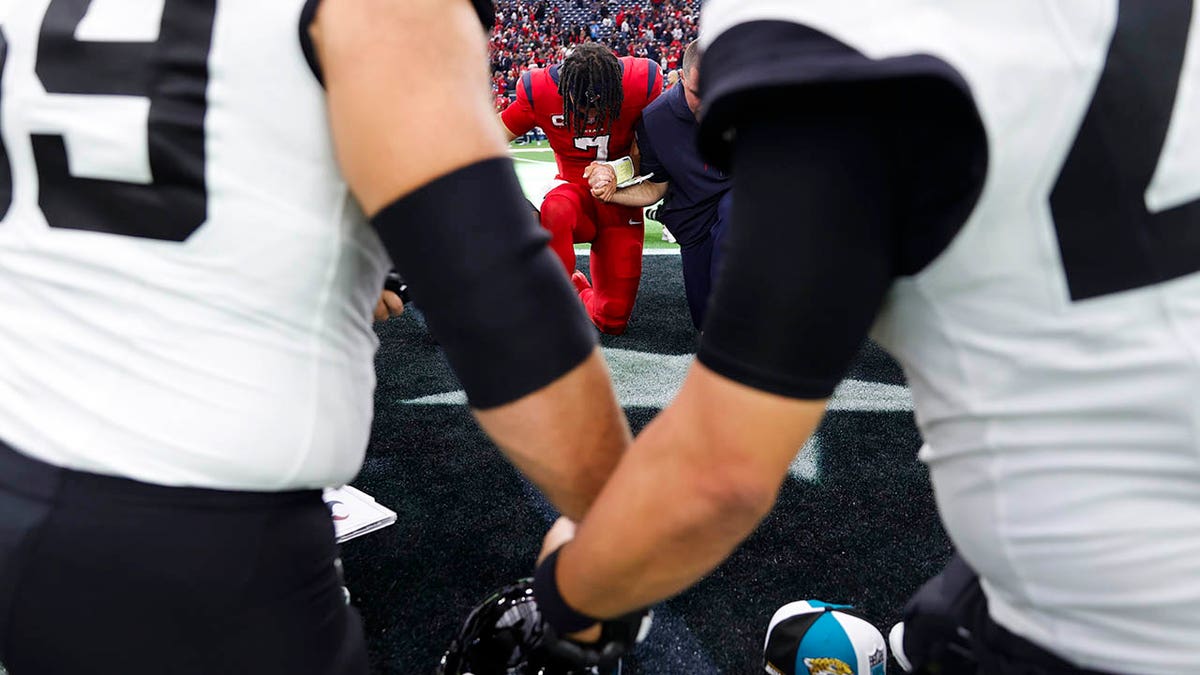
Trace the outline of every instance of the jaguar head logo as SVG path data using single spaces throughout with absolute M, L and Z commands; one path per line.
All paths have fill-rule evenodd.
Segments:
M 808 670 L 810 675 L 854 675 L 854 670 L 844 662 L 835 658 L 807 658 L 803 660 Z

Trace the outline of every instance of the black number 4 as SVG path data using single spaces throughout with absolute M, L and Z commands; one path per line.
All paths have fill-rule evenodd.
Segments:
M 1144 197 L 1157 169 L 1169 128 L 1180 83 L 1193 7 L 1192 0 L 1121 0 L 1118 19 L 1103 71 L 1092 102 L 1051 195 L 1050 202 L 1072 301 L 1079 301 L 1156 284 L 1200 271 L 1200 199 L 1151 214 Z
M 76 32 L 91 5 L 91 0 L 51 0 L 39 33 L 36 72 L 48 95 L 61 94 L 137 97 L 150 100 L 145 144 L 126 141 L 130 146 L 148 148 L 150 181 L 130 176 L 128 181 L 72 174 L 64 134 L 33 134 L 31 140 L 38 177 L 38 204 L 50 227 L 92 231 L 169 241 L 184 241 L 204 223 L 207 217 L 204 122 L 207 106 L 208 62 L 215 12 L 215 1 L 165 0 L 159 35 L 155 42 L 76 40 Z M 0 214 L 6 213 L 12 201 L 12 169 L 0 139 Z M 0 52 L 0 69 L 6 66 L 4 54 Z M 0 36 L 0 50 L 8 46 Z

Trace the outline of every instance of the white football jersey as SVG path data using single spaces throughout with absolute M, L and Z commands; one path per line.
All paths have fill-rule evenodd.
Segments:
M 950 64 L 968 82 L 987 132 L 990 156 L 987 180 L 976 208 L 951 246 L 921 273 L 895 283 L 873 333 L 902 363 L 910 381 L 940 511 L 955 544 L 983 577 L 991 613 L 999 623 L 1081 666 L 1117 673 L 1200 674 L 1200 10 L 1189 1 L 1084 0 L 707 0 L 701 36 L 706 46 L 737 25 L 766 19 L 799 23 L 832 37 L 874 61 L 924 53 Z
M 390 261 L 340 176 L 329 134 L 322 88 L 306 61 L 300 37 L 304 0 L 225 2 L 194 0 L 11 0 L 0 3 L 0 25 L 5 43 L 0 104 L 0 297 L 0 438 L 23 453 L 55 465 L 169 485 L 269 491 L 338 485 L 353 477 L 361 465 L 372 417 L 376 339 L 370 317 Z

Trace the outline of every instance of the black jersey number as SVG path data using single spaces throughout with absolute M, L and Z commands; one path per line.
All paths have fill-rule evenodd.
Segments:
M 1193 7 L 1193 0 L 1119 1 L 1118 20 L 1099 83 L 1082 125 L 1051 194 L 1050 203 L 1072 300 L 1078 301 L 1148 286 L 1200 271 L 1200 198 L 1154 213 L 1147 208 L 1145 196 L 1163 152 L 1180 83 Z
M 114 97 L 148 103 L 144 137 L 116 139 L 111 148 L 128 154 L 107 167 L 103 176 L 89 175 L 88 162 L 73 161 L 81 150 L 70 141 L 75 126 L 66 118 L 55 133 L 36 133 L 30 137 L 37 170 L 38 203 L 50 227 L 183 242 L 203 224 L 207 216 L 204 122 L 207 104 L 208 63 L 215 13 L 215 0 L 164 0 L 158 35 L 155 41 L 134 41 L 112 36 L 78 39 L 76 34 L 91 7 L 107 0 L 51 0 L 41 26 L 35 71 L 48 96 L 59 94 L 105 97 L 111 103 Z M 0 211 L 6 212 L 12 200 L 12 177 L 6 150 L 0 146 L 6 171 L 0 170 Z M 128 114 L 140 106 L 100 108 L 97 102 L 96 116 Z M 78 124 L 95 124 L 95 120 L 79 119 Z M 130 129 L 130 124 L 113 125 L 114 129 Z

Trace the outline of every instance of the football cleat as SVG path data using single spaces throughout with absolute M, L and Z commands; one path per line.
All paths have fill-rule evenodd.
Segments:
M 621 675 L 621 665 L 618 658 L 612 666 L 582 665 L 552 648 L 552 643 L 556 642 L 545 626 L 533 595 L 532 579 L 523 579 L 515 584 L 504 587 L 490 596 L 472 611 L 435 670 L 435 675 Z

